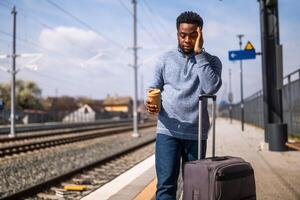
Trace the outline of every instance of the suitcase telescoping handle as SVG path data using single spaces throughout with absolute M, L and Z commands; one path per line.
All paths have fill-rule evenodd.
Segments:
M 203 117 L 202 108 L 205 102 L 207 106 L 207 100 L 211 98 L 213 100 L 212 111 L 212 157 L 215 157 L 215 122 L 216 114 L 215 116 L 216 104 L 216 95 L 200 95 L 199 98 L 199 119 L 198 124 L 199 122 L 198 137 L 198 159 L 201 159 L 202 151 L 202 121 Z

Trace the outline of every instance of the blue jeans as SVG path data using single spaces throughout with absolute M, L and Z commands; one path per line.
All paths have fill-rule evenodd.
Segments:
M 182 163 L 189 161 L 196 160 L 198 157 L 198 141 L 190 140 L 186 140 L 180 139 L 166 135 L 162 134 L 157 134 L 156 139 L 155 154 L 157 182 L 156 200 L 176 200 L 177 182 L 179 174 L 180 168 L 180 161 L 182 158 Z M 206 150 L 207 140 L 202 140 L 202 153 L 201 158 L 205 158 Z

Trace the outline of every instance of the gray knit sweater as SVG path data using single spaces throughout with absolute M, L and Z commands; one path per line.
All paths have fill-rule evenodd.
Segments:
M 198 96 L 201 94 L 213 94 L 218 91 L 222 84 L 221 77 L 222 65 L 218 57 L 210 55 L 206 52 L 197 55 L 193 54 L 187 55 L 182 52 L 180 48 L 176 48 L 163 54 L 158 61 L 155 67 L 155 73 L 149 88 L 158 88 L 162 91 L 161 95 L 162 99 L 161 105 L 161 110 L 158 115 L 157 132 L 159 134 L 164 134 L 187 140 L 198 140 Z M 207 135 L 210 125 L 207 107 L 205 104 L 203 111 L 203 131 L 202 129 L 203 139 L 207 139 Z

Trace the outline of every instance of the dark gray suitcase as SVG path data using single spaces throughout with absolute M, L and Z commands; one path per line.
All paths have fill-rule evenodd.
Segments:
M 201 150 L 200 143 L 198 143 L 198 160 L 185 163 L 183 173 L 183 200 L 256 200 L 256 194 L 254 172 L 252 166 L 241 158 L 228 156 L 218 157 L 215 156 L 215 125 L 216 95 L 199 95 L 199 111 L 202 111 L 203 103 L 207 103 L 208 98 L 213 98 L 212 115 L 212 132 L 213 142 L 212 157 L 200 160 Z M 202 141 L 202 134 L 200 134 L 202 129 L 202 112 L 199 112 L 199 141 Z

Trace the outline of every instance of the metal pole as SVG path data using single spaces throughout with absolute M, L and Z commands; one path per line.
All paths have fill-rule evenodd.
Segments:
M 241 105 L 240 103 L 241 109 L 241 128 L 243 132 L 244 130 L 244 106 L 243 89 L 243 71 L 242 60 L 240 60 L 240 79 L 241 101 Z M 238 39 L 239 37 L 239 42 L 240 50 L 242 50 L 242 37 L 244 37 L 244 35 L 242 34 L 237 35 Z
M 232 125 L 232 105 L 233 97 L 231 85 L 231 69 L 229 69 L 229 94 L 228 98 L 229 102 L 229 112 L 230 122 Z
M 133 132 L 132 136 L 135 137 L 139 137 L 140 135 L 138 132 L 137 106 L 138 86 L 137 88 L 138 83 L 137 76 L 138 76 L 137 56 L 137 13 L 136 4 L 137 4 L 136 0 L 132 0 L 133 10 L 133 37 L 134 35 L 133 42 L 134 60 L 134 66 L 133 64 L 134 72 L 134 92 L 133 111 Z
M 216 147 L 215 142 L 215 136 L 216 138 L 215 133 L 215 127 L 216 111 L 216 99 L 213 99 L 212 115 L 212 128 L 213 128 L 212 132 L 213 130 L 212 135 L 213 133 L 212 140 L 213 138 L 212 145 L 212 157 L 215 157 L 215 145 Z
M 12 62 L 12 68 L 11 75 L 12 73 L 11 87 L 11 113 L 10 117 L 11 123 L 11 127 L 9 137 L 15 137 L 15 84 L 16 66 L 16 16 L 17 14 L 15 6 L 14 6 L 12 11 L 11 13 L 13 16 L 13 37 Z
M 139 94 L 141 95 L 140 99 L 143 103 L 144 101 L 144 79 L 143 75 L 141 75 L 140 86 L 141 89 L 140 90 L 141 93 Z
M 263 116 L 264 128 L 265 126 L 264 133 L 264 141 L 267 142 L 268 142 L 268 129 L 269 117 L 268 98 L 268 84 L 266 74 L 267 76 L 266 61 L 266 49 L 267 43 L 265 38 L 267 30 L 266 26 L 267 22 L 267 19 L 265 9 L 265 3 L 263 0 L 259 0 L 259 4 L 260 20 L 261 42 L 261 47 L 262 57 L 261 55 L 262 61 L 262 73 L 263 93 Z
M 143 105 L 144 99 L 144 79 L 143 75 L 141 75 L 140 87 L 141 89 L 140 88 L 141 95 L 140 93 L 141 97 L 140 95 L 140 100 L 142 103 Z M 143 123 L 144 123 L 144 113 L 145 115 L 144 110 L 143 108 L 140 113 L 140 122 Z
M 282 105 L 282 63 L 280 62 L 281 58 L 281 49 L 279 33 L 278 3 L 278 1 L 276 0 L 269 1 L 265 0 L 259 0 L 260 6 L 260 14 L 261 36 L 262 58 L 262 68 L 263 90 L 264 114 L 265 136 L 265 142 L 269 142 L 269 138 L 273 136 L 268 127 L 272 125 L 272 124 L 276 124 L 284 126 L 283 122 Z
M 288 109 L 289 107 L 289 122 L 290 128 L 289 130 L 290 134 L 293 134 L 293 116 L 292 101 L 292 97 L 291 82 L 291 75 L 288 75 L 288 100 L 289 98 L 288 102 L 289 106 Z

